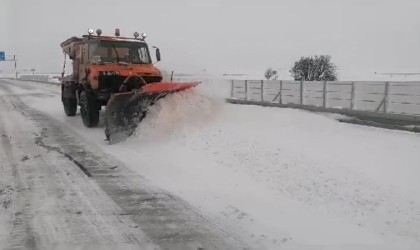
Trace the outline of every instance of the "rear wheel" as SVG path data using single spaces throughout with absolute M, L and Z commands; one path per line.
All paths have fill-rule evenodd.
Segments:
M 75 116 L 77 111 L 77 99 L 73 98 L 63 98 L 63 102 L 64 110 L 67 116 Z
M 90 97 L 86 91 L 82 91 L 80 94 L 80 110 L 83 122 L 86 127 L 95 127 L 98 125 L 99 121 L 99 105 L 94 98 Z

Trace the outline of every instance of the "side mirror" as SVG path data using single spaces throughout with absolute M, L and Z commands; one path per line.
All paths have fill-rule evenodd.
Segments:
M 160 49 L 158 48 L 156 48 L 156 57 L 157 61 L 160 61 L 161 60 Z

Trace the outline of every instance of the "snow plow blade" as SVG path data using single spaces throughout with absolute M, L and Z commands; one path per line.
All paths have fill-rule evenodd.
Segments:
M 197 82 L 192 82 L 190 83 L 163 83 L 149 84 L 139 89 L 131 91 L 131 92 L 117 93 L 111 96 L 106 106 L 105 125 L 106 125 L 105 134 L 109 144 L 114 144 L 122 141 L 131 135 L 132 135 L 140 121 L 144 118 L 149 107 L 155 103 L 159 99 L 164 97 L 169 94 L 192 88 L 201 83 Z

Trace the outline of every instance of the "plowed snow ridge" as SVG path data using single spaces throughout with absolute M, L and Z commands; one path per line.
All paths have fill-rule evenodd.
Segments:
M 185 92 L 173 94 L 159 101 L 151 107 L 147 115 L 138 127 L 135 134 L 141 142 L 161 142 L 170 140 L 174 136 L 185 135 L 198 129 L 213 119 L 215 119 L 222 109 L 223 104 L 220 99 L 216 99 L 215 97 L 210 97 L 203 94 L 192 91 L 185 91 Z

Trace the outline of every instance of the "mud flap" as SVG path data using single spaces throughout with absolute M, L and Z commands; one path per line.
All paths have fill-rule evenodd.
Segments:
M 139 90 L 135 90 L 131 92 L 119 93 L 112 95 L 108 102 L 106 107 L 105 124 L 106 125 L 105 134 L 109 144 L 114 144 L 122 141 L 133 134 L 138 125 L 145 116 L 148 108 L 161 98 L 162 98 L 169 94 L 194 87 L 200 83 L 160 83 L 158 84 L 150 84 L 145 86 Z

